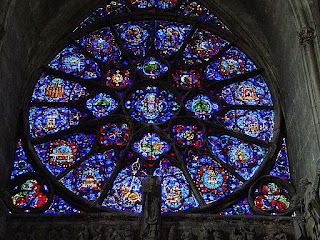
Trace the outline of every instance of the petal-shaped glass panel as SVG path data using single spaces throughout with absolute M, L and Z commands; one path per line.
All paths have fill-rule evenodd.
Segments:
M 205 72 L 205 78 L 211 81 L 214 80 L 218 81 L 232 78 L 252 71 L 257 69 L 256 67 L 250 59 L 236 47 L 231 47 L 224 56 L 211 63 L 207 68 Z
M 114 150 L 109 150 L 104 153 L 92 155 L 92 156 L 78 167 L 73 170 L 62 179 L 60 180 L 65 186 L 67 188 L 76 194 L 84 198 L 85 199 L 93 201 L 97 199 L 100 195 L 105 186 L 106 182 L 112 173 L 115 167 L 117 159 L 116 155 Z
M 104 117 L 109 115 L 118 108 L 119 103 L 118 102 L 118 101 L 108 94 L 104 93 L 100 93 L 96 95 L 88 100 L 87 99 L 86 105 L 87 109 L 91 111 L 95 117 L 99 118 L 100 117 Z
M 197 94 L 199 95 L 195 95 L 191 100 L 186 101 L 185 106 L 187 110 L 195 115 L 195 117 L 205 120 L 207 120 L 211 118 L 213 113 L 219 111 L 220 107 L 218 103 L 212 101 L 207 95 L 203 94 Z
M 100 71 L 99 67 L 96 62 L 91 59 L 83 54 L 75 45 L 70 45 L 62 51 L 53 59 L 49 65 L 52 68 L 81 78 L 88 79 L 92 79 L 100 77 Z
M 166 159 L 162 159 L 158 167 L 155 171 L 153 175 L 158 177 L 161 183 L 162 197 L 162 204 L 161 209 L 162 213 L 183 211 L 192 208 L 199 206 L 199 205 L 181 169 L 177 167 L 172 165 L 170 161 Z
M 206 203 L 211 203 L 216 201 L 228 195 L 241 186 L 242 182 L 237 179 L 230 173 L 226 170 L 218 163 L 213 160 L 210 156 L 189 151 L 186 158 L 187 166 L 192 178 L 200 191 L 203 198 Z
M 82 97 L 86 95 L 86 89 L 79 84 L 60 78 L 56 77 L 52 75 L 43 73 L 36 85 L 33 92 L 32 101 L 35 102 L 68 102 L 78 100 Z
M 173 23 L 175 22 L 161 21 L 157 21 L 156 24 L 157 27 L 155 45 L 156 49 L 161 53 L 162 57 L 169 57 L 178 52 L 192 28 L 190 25 L 181 24 Z
M 223 88 L 220 94 L 218 94 L 219 98 L 225 101 L 229 104 L 234 105 L 240 105 L 263 106 L 272 106 L 273 103 L 270 91 L 262 76 L 256 76 L 258 77 L 249 78 L 248 80 L 232 84 Z
M 127 122 L 110 122 L 100 128 L 100 144 L 108 146 L 113 145 L 121 146 L 125 146 L 129 141 L 130 137 L 130 133 L 131 129 L 129 123 Z
M 150 39 L 151 27 L 151 23 L 146 21 L 139 21 L 135 22 L 131 22 L 120 24 L 115 25 L 115 26 L 123 44 L 129 52 L 133 54 L 136 57 L 143 57 L 147 54 L 146 53 L 150 47 L 151 40 Z
M 169 69 L 168 65 L 160 60 L 154 57 L 149 57 L 140 63 L 138 63 L 137 67 L 137 71 L 144 75 L 145 77 L 153 79 L 156 79 L 160 77 L 160 75 L 165 74 Z
M 189 124 L 181 123 L 182 124 L 177 124 L 173 125 L 172 129 L 171 129 L 175 143 L 182 146 L 192 146 L 197 148 L 201 148 L 205 144 L 204 137 L 204 133 L 205 133 L 203 128 L 197 125 L 193 124 Z
M 102 205 L 109 208 L 125 211 L 127 212 L 140 213 L 142 212 L 142 195 L 141 190 L 143 181 L 148 175 L 145 169 L 143 168 L 141 163 L 137 159 L 137 161 L 133 163 L 129 166 L 120 171 L 117 177 L 113 183 L 113 186 L 108 196 L 104 201 Z
M 220 50 L 228 44 L 228 42 L 220 37 L 213 34 L 207 31 L 201 30 L 197 30 L 192 38 L 191 42 L 188 44 L 184 52 L 183 57 L 185 64 L 192 65 L 202 63 L 203 61 L 207 61 L 211 59 L 213 57 L 220 52 Z
M 217 117 L 225 125 L 227 129 L 242 133 L 250 136 L 264 141 L 271 142 L 273 138 L 274 124 L 274 110 L 230 110 L 225 114 Z
M 216 155 L 220 159 L 227 164 L 234 168 L 237 173 L 245 179 L 248 180 L 253 176 L 262 162 L 264 157 L 268 150 L 267 148 L 264 148 L 233 137 L 226 135 L 221 136 L 208 136 L 208 141 L 211 148 L 212 153 Z
M 57 176 L 65 171 L 69 167 L 86 155 L 92 149 L 95 139 L 95 135 L 75 134 L 64 138 L 49 142 L 41 144 L 36 146 L 35 149 L 41 161 L 51 173 L 55 176 Z
M 179 88 L 186 89 L 193 89 L 198 87 L 199 89 L 201 86 L 200 77 L 201 77 L 200 73 L 196 70 L 176 70 L 172 75 L 172 77 L 175 83 L 175 86 Z
M 109 87 L 118 88 L 122 88 L 126 87 L 131 86 L 132 82 L 132 74 L 131 70 L 127 69 L 108 69 L 106 73 L 106 82 L 101 84 Z
M 85 48 L 88 52 L 94 55 L 94 57 L 106 63 L 112 64 L 116 64 L 120 62 L 122 58 L 120 49 L 119 48 L 114 38 L 114 37 L 109 28 L 105 28 L 100 30 L 99 30 L 90 34 L 89 35 L 84 37 L 77 41 L 81 46 Z
M 54 108 L 42 107 L 31 107 L 30 110 L 29 115 L 30 133 L 32 137 L 41 137 L 50 134 L 55 133 L 59 131 L 68 129 L 72 126 L 79 125 L 80 119 L 86 117 L 85 113 L 80 113 L 77 109 L 73 108 L 65 107 Z

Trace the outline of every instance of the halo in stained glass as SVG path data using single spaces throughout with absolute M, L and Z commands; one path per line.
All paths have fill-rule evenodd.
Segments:
M 88 79 L 94 79 L 100 77 L 100 71 L 99 67 L 96 62 L 91 59 L 83 54 L 79 48 L 74 45 L 70 45 L 62 51 L 53 59 L 49 65 L 53 69 L 73 75 L 81 78 Z
M 173 165 L 169 160 L 164 158 L 161 161 L 158 168 L 155 170 L 153 175 L 158 177 L 161 183 L 162 197 L 162 204 L 161 209 L 163 213 L 170 212 L 176 212 L 185 210 L 199 206 L 199 204 L 196 199 L 181 169 Z
M 172 118 L 176 114 L 180 107 L 176 97 L 171 92 L 167 90 L 163 90 L 155 86 L 149 86 L 137 90 L 130 94 L 125 102 L 125 107 L 130 113 L 131 117 L 140 122 L 149 123 L 155 124 L 165 122 Z
M 157 21 L 156 23 L 157 27 L 155 45 L 156 49 L 160 52 L 163 57 L 169 57 L 178 52 L 182 45 L 184 41 L 190 32 L 192 28 L 190 25 L 181 24 L 173 23 L 175 22 L 161 21 Z
M 102 211 L 118 210 L 133 213 L 142 213 L 141 183 L 148 175 L 157 176 L 161 182 L 162 196 L 161 213 L 174 213 L 199 208 L 210 209 L 216 213 L 227 207 L 233 215 L 247 210 L 241 200 L 254 180 L 266 173 L 265 166 L 270 165 L 271 173 L 277 176 L 287 176 L 286 152 L 282 151 L 277 162 L 274 158 L 279 134 L 274 134 L 280 121 L 275 121 L 280 114 L 276 99 L 272 96 L 260 69 L 239 49 L 232 44 L 234 36 L 212 11 L 201 1 L 140 1 L 108 0 L 81 24 L 82 30 L 75 30 L 72 39 L 76 41 L 62 50 L 50 63 L 36 83 L 29 111 L 29 128 L 25 126 L 26 152 L 33 167 L 52 182 L 56 180 L 54 192 L 56 196 L 68 196 L 68 202 L 57 199 L 49 211 L 49 206 L 41 211 L 72 213 L 70 206 L 84 205 L 83 209 Z M 30 168 L 16 167 L 13 178 Z M 19 148 L 18 159 L 25 160 L 23 149 Z M 239 212 L 231 207 L 238 202 Z M 55 207 L 61 203 L 61 210 Z M 94 22 L 90 27 L 82 28 Z
M 121 52 L 115 41 L 114 37 L 112 33 L 109 28 L 104 28 L 80 39 L 81 40 L 77 40 L 78 43 L 96 58 L 106 63 L 113 64 L 119 63 L 122 59 Z
M 267 85 L 262 76 L 255 76 L 257 77 L 250 78 L 245 81 L 240 82 L 232 84 L 227 86 L 222 89 L 220 94 L 218 94 L 219 98 L 229 104 L 234 105 L 240 105 L 263 106 L 273 106 L 273 103 L 270 91 Z
M 274 110 L 254 110 L 256 111 L 248 110 L 229 110 L 226 114 L 218 116 L 218 118 L 226 127 L 228 129 L 248 135 L 264 141 L 271 142 L 273 138 L 274 124 Z
M 85 88 L 79 84 L 60 78 L 54 76 L 49 74 L 43 74 L 40 78 L 35 87 L 32 98 L 32 102 L 68 102 L 78 100 L 87 94 Z
M 67 188 L 78 195 L 88 200 L 94 201 L 100 196 L 101 192 L 105 185 L 107 180 L 110 176 L 115 167 L 116 163 L 116 154 L 114 150 L 109 150 L 104 153 L 92 155 L 89 159 L 82 163 L 80 166 L 73 170 L 62 179 L 60 180 L 65 186 Z

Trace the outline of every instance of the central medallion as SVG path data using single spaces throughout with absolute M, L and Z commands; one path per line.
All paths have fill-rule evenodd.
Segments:
M 134 118 L 136 121 L 143 122 L 149 124 L 154 124 L 163 123 L 171 119 L 178 111 L 180 107 L 176 97 L 170 92 L 166 90 L 163 90 L 155 86 L 148 86 L 144 88 L 136 90 L 130 94 L 125 102 L 125 108 L 130 112 L 130 116 Z

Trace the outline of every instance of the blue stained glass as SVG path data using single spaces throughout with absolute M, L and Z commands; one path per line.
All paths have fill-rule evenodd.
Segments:
M 145 56 L 147 51 L 150 47 L 150 40 L 151 24 L 148 22 L 140 21 L 136 21 L 138 22 L 131 22 L 120 24 L 115 25 L 115 26 L 123 44 L 124 44 L 128 51 L 132 53 L 134 56 L 139 57 L 143 57 Z
M 136 120 L 140 122 L 151 123 L 153 124 L 165 122 L 172 118 L 176 114 L 180 107 L 176 97 L 170 92 L 166 90 L 162 90 L 157 87 L 153 86 L 149 86 L 145 88 L 137 90 L 129 96 L 129 99 L 125 103 L 125 108 L 129 110 L 132 117 Z
M 256 67 L 250 59 L 236 47 L 231 47 L 225 54 L 224 56 L 216 60 L 209 65 L 205 71 L 205 77 L 209 80 L 218 80 L 216 81 L 228 79 L 247 73 L 257 69 Z
M 98 59 L 106 63 L 115 64 L 119 63 L 120 62 L 122 58 L 121 56 L 121 52 L 114 38 L 114 37 L 109 28 L 104 28 L 80 39 L 81 40 L 77 40 L 78 43 L 83 46 L 86 50 L 92 54 Z
M 164 158 L 160 163 L 159 167 L 155 171 L 153 175 L 158 177 L 161 182 L 162 196 L 162 204 L 161 209 L 162 213 L 183 211 L 191 208 L 198 207 L 199 205 L 193 194 L 191 189 L 182 171 L 177 167 L 172 165 L 170 161 Z
M 81 23 L 79 27 L 82 28 L 96 21 L 108 17 L 106 16 L 110 16 L 119 15 L 120 14 L 129 12 L 129 10 L 126 6 L 126 4 L 124 0 L 108 0 L 107 2 L 106 0 L 106 5 L 103 7 L 98 8 L 92 15 L 87 18 Z
M 22 141 L 23 140 L 19 139 L 16 147 L 15 158 L 13 164 L 13 169 L 11 175 L 11 179 L 13 179 L 17 176 L 22 174 L 30 172 L 34 172 L 34 171 L 31 165 L 28 161 L 28 159 L 25 152 L 23 148 Z
M 142 166 L 138 158 L 137 161 L 120 171 L 116 179 L 113 183 L 113 186 L 107 197 L 103 202 L 102 206 L 118 210 L 127 211 L 125 212 L 142 213 L 142 195 L 141 190 L 143 181 L 148 175 L 146 171 Z
M 205 143 L 204 138 L 204 133 L 205 133 L 203 128 L 199 126 L 190 124 L 177 124 L 172 127 L 172 132 L 174 141 L 178 144 L 184 146 L 193 146 L 199 148 L 203 147 Z
M 178 0 L 130 0 L 131 4 L 136 7 L 142 9 L 150 8 L 155 7 L 161 9 L 168 9 L 174 7 L 178 4 Z
M 100 132 L 100 143 L 103 145 L 111 146 L 110 145 L 124 146 L 129 142 L 131 129 L 129 123 L 125 122 L 119 122 L 121 121 L 114 123 L 110 122 L 106 124 L 107 125 L 101 127 Z
M 161 55 L 164 57 L 169 57 L 178 52 L 189 33 L 192 28 L 190 25 L 180 24 L 172 22 L 162 21 L 158 21 L 156 22 L 157 28 L 156 34 L 155 45 L 156 49 L 160 51 Z
M 220 107 L 218 103 L 214 102 L 206 95 L 202 94 L 199 94 L 195 96 L 190 100 L 188 100 L 185 104 L 186 109 L 194 114 L 197 118 L 200 118 L 206 120 L 210 119 L 213 113 L 219 111 Z
M 213 160 L 210 156 L 189 151 L 186 160 L 188 169 L 190 173 L 192 178 L 200 191 L 203 198 L 206 203 L 211 203 L 216 201 L 228 195 L 241 186 L 242 182 L 237 179 L 231 174 L 224 169 L 221 165 Z
M 81 118 L 86 117 L 86 115 L 81 113 L 77 110 L 73 108 L 65 107 L 56 108 L 40 107 L 31 107 L 30 110 L 29 115 L 30 133 L 32 137 L 39 137 L 44 136 L 48 134 L 52 134 L 62 130 L 65 130 L 71 127 L 79 124 Z
M 230 110 L 224 115 L 218 117 L 226 127 L 227 129 L 242 133 L 268 142 L 271 142 L 273 138 L 274 126 L 274 110 L 258 110 L 254 111 L 248 110 Z
M 156 79 L 157 78 L 162 74 L 166 73 L 169 69 L 168 65 L 159 60 L 154 57 L 150 57 L 146 59 L 143 62 L 138 64 L 137 67 L 138 72 L 142 73 L 145 76 L 152 79 Z
M 216 16 L 208 9 L 197 1 L 193 0 L 184 0 L 180 7 L 180 12 L 184 15 L 188 16 L 211 23 L 220 28 L 224 30 L 229 31 L 229 30 L 225 24 Z
M 43 73 L 35 87 L 32 98 L 32 102 L 67 102 L 77 100 L 86 95 L 86 89 L 79 84 L 56 77 L 55 76 Z
M 284 138 L 283 143 L 281 149 L 279 153 L 274 167 L 271 171 L 269 175 L 282 178 L 288 180 L 290 180 L 290 176 L 289 163 L 287 153 L 287 151 L 286 142 Z
M 220 50 L 228 44 L 228 42 L 218 36 L 214 35 L 211 33 L 207 31 L 201 30 L 197 30 L 192 38 L 190 43 L 187 46 L 185 50 L 183 55 L 183 59 L 186 64 L 191 65 L 202 63 L 203 61 L 207 61 L 209 60 L 213 57 L 220 52 Z
M 49 209 L 44 212 L 46 214 L 76 214 L 83 213 L 83 212 L 73 207 L 64 200 L 58 196 L 56 195 L 55 195 L 52 203 Z
M 94 61 L 82 54 L 80 50 L 75 46 L 74 45 L 70 45 L 61 52 L 53 59 L 49 65 L 51 67 L 54 69 L 70 74 L 74 75 L 81 78 L 88 79 L 92 79 L 100 77 L 100 70 L 98 66 Z
M 267 148 L 263 148 L 253 144 L 248 143 L 244 141 L 230 136 L 224 135 L 219 137 L 213 136 L 208 136 L 208 141 L 211 148 L 212 153 L 222 160 L 224 162 L 234 168 L 236 172 L 244 178 L 244 179 L 249 180 L 253 176 L 264 159 L 263 159 L 268 150 Z
M 101 192 L 104 188 L 107 180 L 112 173 L 115 167 L 117 158 L 114 150 L 109 150 L 102 154 L 97 154 L 93 155 L 87 160 L 78 167 L 73 170 L 62 179 L 60 180 L 65 186 L 67 188 L 76 194 L 88 200 L 94 201 L 100 196 Z
M 244 81 L 232 84 L 223 88 L 220 94 L 217 94 L 221 100 L 225 100 L 228 104 L 237 105 L 249 105 L 268 106 L 272 106 L 273 104 L 272 98 L 269 89 L 262 76 L 258 76 L 256 77 L 250 78 L 246 81 Z
M 253 211 L 249 205 L 248 200 L 246 197 L 245 199 L 236 204 L 231 207 L 224 210 L 223 212 L 219 213 L 219 215 L 230 216 L 242 216 L 255 215 L 253 212 Z
M 76 134 L 61 139 L 45 143 L 35 146 L 35 149 L 41 161 L 51 173 L 55 176 L 57 176 L 65 171 L 69 167 L 86 155 L 92 149 L 95 139 L 95 135 Z
M 159 159 L 161 155 L 169 151 L 170 150 L 170 146 L 167 142 L 162 140 L 160 136 L 156 133 L 145 133 L 140 140 L 133 143 L 133 147 L 134 151 L 140 154 L 143 159 L 150 160 L 154 161 L 155 160 Z
M 119 104 L 117 100 L 114 99 L 109 95 L 105 93 L 99 93 L 94 97 L 90 99 L 86 102 L 86 107 L 92 112 L 95 117 L 102 117 L 110 115 L 111 113 L 117 109 Z

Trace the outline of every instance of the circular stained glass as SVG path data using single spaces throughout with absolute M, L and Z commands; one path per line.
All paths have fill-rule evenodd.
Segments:
M 265 79 L 258 68 L 241 49 L 230 43 L 234 36 L 222 22 L 202 4 L 191 1 L 125 1 L 118 0 L 94 13 L 81 24 L 79 28 L 91 29 L 91 33 L 82 36 L 80 31 L 75 31 L 77 40 L 54 56 L 34 87 L 30 108 L 27 117 L 29 128 L 25 130 L 29 138 L 31 149 L 42 172 L 53 184 L 57 193 L 62 192 L 75 201 L 80 201 L 85 211 L 103 211 L 112 209 L 133 213 L 142 213 L 142 182 L 149 175 L 157 176 L 162 185 L 162 213 L 171 213 L 206 208 L 217 212 L 228 203 L 238 202 L 242 191 L 247 191 L 253 180 L 265 172 L 267 166 L 272 166 L 273 145 L 279 142 L 274 130 L 279 128 L 278 123 L 279 113 Z M 99 28 L 93 30 L 89 23 L 100 20 Z M 264 196 L 263 192 L 255 200 L 257 204 Z M 215 34 L 224 31 L 223 37 Z

